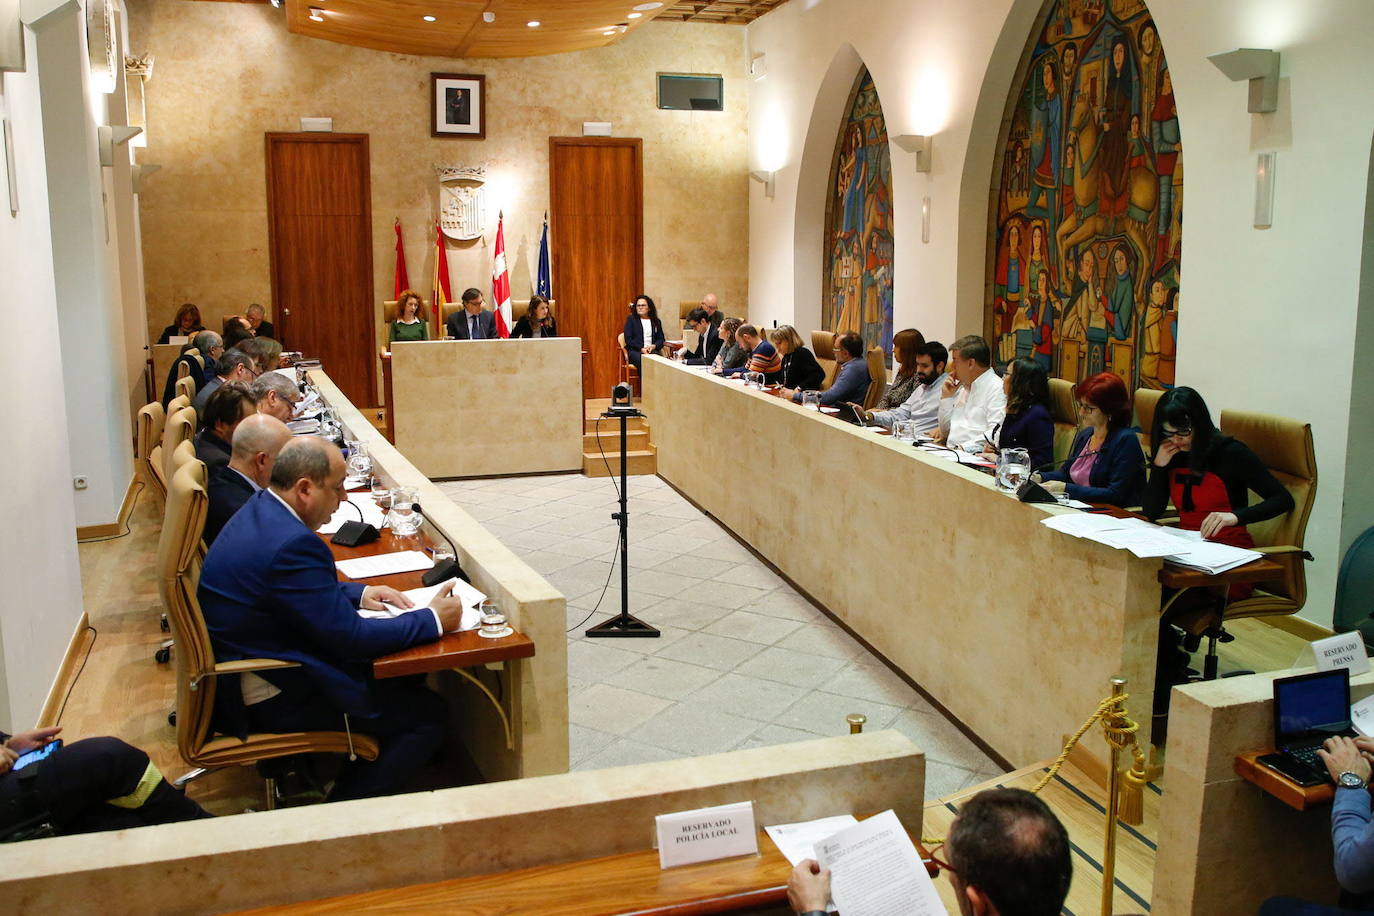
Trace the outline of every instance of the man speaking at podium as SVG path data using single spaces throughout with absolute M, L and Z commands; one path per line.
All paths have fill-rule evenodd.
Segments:
M 493 339 L 497 337 L 495 329 L 493 312 L 483 309 L 484 300 L 481 292 L 475 288 L 469 288 L 460 296 L 464 309 L 448 317 L 446 324 L 448 336 L 460 340 L 472 340 Z

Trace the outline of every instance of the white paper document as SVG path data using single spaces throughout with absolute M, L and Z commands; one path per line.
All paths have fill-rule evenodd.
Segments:
M 320 430 L 320 424 L 318 419 L 300 419 L 288 421 L 287 426 L 290 432 L 294 435 L 306 435 L 315 433 Z
M 1119 518 L 1098 514 L 1064 514 L 1042 518 L 1042 524 L 1054 530 L 1133 552 L 1138 557 L 1162 557 L 1175 564 L 1216 574 L 1247 563 L 1263 556 L 1257 552 L 1202 539 L 1199 532 L 1157 525 L 1138 518 Z
M 336 562 L 336 567 L 347 577 L 354 580 L 384 575 L 430 569 L 433 565 L 433 561 L 428 555 L 420 551 L 411 550 L 388 553 Z
M 789 862 L 794 866 L 807 859 L 815 858 L 815 845 L 842 830 L 859 823 L 853 815 L 841 815 L 803 822 L 765 827 L 766 832 Z
M 365 618 L 386 618 L 430 607 L 436 595 L 448 588 L 453 583 L 453 594 L 463 601 L 463 609 L 461 621 L 457 629 L 450 632 L 458 632 L 476 629 L 480 626 L 480 613 L 477 607 L 488 597 L 461 579 L 452 579 L 435 585 L 408 590 L 401 593 L 415 605 L 407 610 L 386 605 L 384 610 L 376 611 L 359 608 L 358 615 Z
M 816 858 L 820 865 L 832 871 L 831 889 L 834 902 L 842 916 L 938 916 L 947 912 L 908 835 L 893 811 L 887 810 L 816 844 Z
M 350 493 L 345 501 L 341 501 L 340 505 L 330 520 L 316 530 L 319 534 L 330 535 L 336 533 L 346 521 L 360 521 L 372 525 L 380 530 L 383 526 L 385 519 L 385 513 L 376 504 L 369 493 Z

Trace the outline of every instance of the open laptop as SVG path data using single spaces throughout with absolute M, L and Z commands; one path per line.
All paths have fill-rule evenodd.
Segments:
M 1351 717 L 1349 669 L 1340 669 L 1275 679 L 1273 683 L 1274 699 L 1274 740 L 1279 756 L 1285 757 L 1298 770 L 1306 769 L 1323 782 L 1328 782 L 1325 766 L 1315 754 L 1326 739 L 1335 736 L 1356 737 Z

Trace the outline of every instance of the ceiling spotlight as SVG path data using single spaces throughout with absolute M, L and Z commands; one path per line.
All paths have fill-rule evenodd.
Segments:
M 649 11 L 657 9 L 663 6 L 663 2 L 644 2 L 634 6 L 633 9 L 637 11 Z
M 268 0 L 274 8 L 281 8 L 283 0 Z
M 527 27 L 532 28 L 538 28 L 542 23 L 538 20 L 532 20 L 527 22 Z
M 627 18 L 632 19 L 636 19 L 642 17 L 643 14 L 639 12 L 630 12 Z
M 495 22 L 496 18 L 495 12 L 489 10 L 483 12 L 482 17 L 484 22 L 489 24 Z
M 436 17 L 432 15 L 426 15 L 422 17 L 423 21 L 432 22 L 436 21 Z
M 324 21 L 323 10 L 318 7 L 309 7 L 309 18 L 313 21 L 320 22 Z
M 613 29 L 607 29 L 601 33 L 605 36 L 612 36 L 616 34 L 616 30 L 612 28 Z

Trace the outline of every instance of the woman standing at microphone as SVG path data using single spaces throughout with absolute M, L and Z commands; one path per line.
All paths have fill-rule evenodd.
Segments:
M 1051 492 L 1086 502 L 1108 504 L 1123 507 L 1137 505 L 1145 483 L 1144 457 L 1135 428 L 1130 425 L 1132 409 L 1126 386 L 1120 377 L 1110 372 L 1102 372 L 1086 379 L 1075 387 L 1082 428 L 1073 441 L 1067 458 L 1061 468 L 1043 474 L 1044 487 Z

